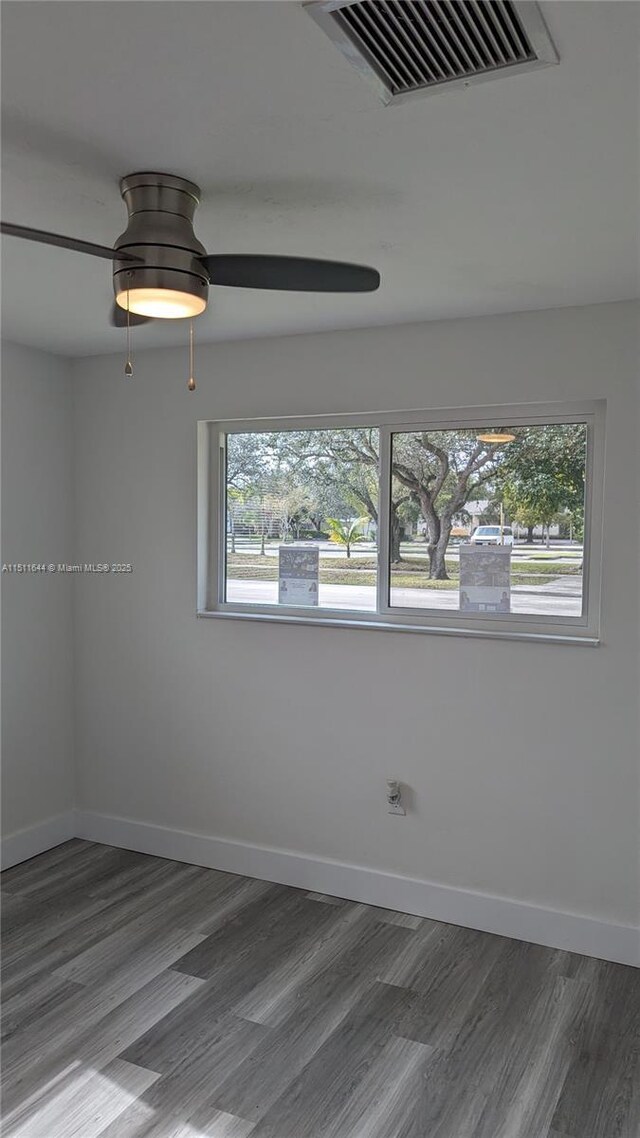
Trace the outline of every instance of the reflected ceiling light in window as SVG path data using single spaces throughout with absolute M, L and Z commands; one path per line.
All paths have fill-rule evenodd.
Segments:
M 514 434 L 504 431 L 493 431 L 487 430 L 477 436 L 478 441 L 484 442 L 488 444 L 495 445 L 509 443 L 515 441 L 516 436 Z

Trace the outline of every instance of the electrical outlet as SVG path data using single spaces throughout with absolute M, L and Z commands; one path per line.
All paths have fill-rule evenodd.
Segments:
M 406 816 L 406 811 L 404 807 L 401 803 L 389 803 L 387 809 L 388 813 L 393 815 Z
M 406 812 L 401 800 L 401 785 L 397 779 L 387 779 L 387 812 L 395 815 L 404 816 Z

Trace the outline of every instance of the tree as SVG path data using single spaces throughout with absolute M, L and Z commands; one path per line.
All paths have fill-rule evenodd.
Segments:
M 400 564 L 400 542 L 407 519 L 419 512 L 425 523 L 430 578 L 447 579 L 446 552 L 454 522 L 472 498 L 487 498 L 497 511 L 505 504 L 511 516 L 528 526 L 549 525 L 560 511 L 569 516 L 574 531 L 581 531 L 583 514 L 586 430 L 583 424 L 555 424 L 511 428 L 509 442 L 488 442 L 480 437 L 479 429 L 395 431 L 392 441 L 389 532 L 391 564 Z M 227 485 L 243 494 L 243 501 L 256 503 L 262 519 L 259 529 L 263 549 L 266 533 L 272 534 L 276 516 L 284 536 L 309 519 L 319 534 L 325 519 L 347 518 L 356 512 L 373 520 L 380 530 L 378 491 L 380 460 L 379 430 L 373 426 L 229 435 L 227 445 Z M 272 507 L 268 524 L 263 511 L 268 502 Z
M 281 495 L 279 500 L 282 524 L 281 537 L 285 542 L 293 530 L 298 538 L 300 530 L 305 520 L 310 520 L 317 510 L 317 501 L 314 495 L 305 487 L 293 484 L 288 490 L 286 485 L 282 486 Z
M 586 450 L 586 427 L 582 424 L 552 424 L 524 429 L 510 446 L 500 471 L 500 486 L 503 498 L 515 520 L 528 528 L 528 541 L 533 541 L 533 528 L 537 525 L 547 528 L 547 546 L 549 542 L 549 527 L 559 514 L 569 515 L 572 528 L 581 531 L 584 509 Z
M 227 525 L 231 540 L 231 553 L 236 553 L 236 536 L 238 524 L 242 522 L 245 509 L 245 494 L 240 490 L 230 485 L 227 490 Z
M 266 474 L 266 454 L 267 450 L 265 443 L 266 436 L 251 434 L 236 433 L 227 435 L 226 456 L 226 481 L 228 486 L 243 491 L 256 487 Z
M 481 487 L 494 478 L 501 459 L 501 445 L 483 443 L 475 430 L 402 433 L 394 436 L 392 471 L 395 480 L 407 489 L 418 504 L 426 526 L 430 577 L 439 580 L 448 579 L 445 557 L 454 518 Z
M 377 428 L 341 429 L 323 432 L 323 453 L 332 463 L 325 471 L 341 489 L 346 498 L 358 508 L 364 510 L 379 530 L 378 497 L 379 453 L 379 437 Z M 402 532 L 402 510 L 411 502 L 411 495 L 401 487 L 393 486 L 390 502 L 390 562 L 397 565 L 401 560 L 400 547 Z
M 351 545 L 365 540 L 360 528 L 370 519 L 365 516 L 350 522 L 335 518 L 326 518 L 326 524 L 329 530 L 330 541 L 345 547 L 347 559 L 351 557 Z
M 535 527 L 545 523 L 537 508 L 519 501 L 517 491 L 508 483 L 504 489 L 504 499 L 505 507 L 512 520 L 527 530 L 526 543 L 533 544 Z
M 445 555 L 454 516 L 477 490 L 495 474 L 498 446 L 488 446 L 478 441 L 476 431 L 439 431 L 395 434 L 392 467 L 393 476 L 390 500 L 390 559 L 393 564 L 401 563 L 400 546 L 403 519 L 408 511 L 418 510 L 424 518 L 427 529 L 430 577 L 447 578 Z M 302 481 L 333 488 L 334 492 L 367 513 L 379 529 L 378 504 L 379 434 L 378 429 L 361 427 L 299 432 L 276 436 L 280 463 L 286 462 L 289 473 Z
M 283 510 L 281 502 L 277 496 L 267 495 L 260 492 L 247 503 L 246 519 L 252 524 L 254 531 L 260 538 L 260 552 L 261 556 L 266 556 L 266 540 L 283 527 Z

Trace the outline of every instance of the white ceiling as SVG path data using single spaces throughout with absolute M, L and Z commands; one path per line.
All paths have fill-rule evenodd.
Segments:
M 342 258 L 376 265 L 384 278 L 379 293 L 352 297 L 212 289 L 210 306 L 196 328 L 200 341 L 591 303 L 638 296 L 639 4 L 622 2 L 554 2 L 540 5 L 561 57 L 560 65 L 386 108 L 295 0 L 74 2 L 5 0 L 2 6 L 3 219 L 111 244 L 125 226 L 126 213 L 117 188 L 120 175 L 147 168 L 185 175 L 203 187 L 195 230 L 209 251 L 281 253 Z M 118 350 L 123 335 L 106 324 L 112 294 L 108 262 L 5 237 L 3 244 L 3 331 L 8 338 L 69 355 Z M 139 347 L 184 342 L 183 324 L 157 322 L 135 332 Z

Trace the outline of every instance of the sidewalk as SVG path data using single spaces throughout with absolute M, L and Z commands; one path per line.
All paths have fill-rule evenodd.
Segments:
M 555 615 L 580 616 L 582 605 L 581 597 L 582 587 L 581 576 L 560 579 L 571 583 L 571 591 L 566 591 L 564 587 L 552 588 L 559 581 L 542 586 L 516 587 L 512 590 L 511 609 L 512 613 L 527 613 L 535 615 Z M 326 608 L 366 612 L 376 612 L 376 589 L 372 586 L 320 584 L 319 591 L 320 606 Z M 392 588 L 391 599 L 394 607 L 457 611 L 459 603 L 458 589 L 447 590 Z M 228 601 L 232 603 L 278 605 L 278 582 L 233 580 L 228 581 Z

